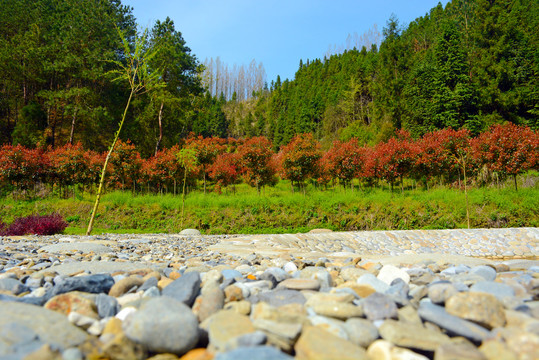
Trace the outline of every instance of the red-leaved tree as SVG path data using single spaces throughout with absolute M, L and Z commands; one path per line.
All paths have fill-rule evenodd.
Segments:
M 528 127 L 520 126 L 511 123 L 507 123 L 503 125 L 495 125 L 487 132 L 483 133 L 477 138 L 472 143 L 474 155 L 478 162 L 487 166 L 490 170 L 498 173 L 504 176 L 512 176 L 514 180 L 515 190 L 517 190 L 517 175 L 536 166 L 539 158 L 539 135 Z
M 236 153 L 224 153 L 219 155 L 218 155 L 213 163 L 209 168 L 209 174 L 212 180 L 216 181 L 219 190 L 222 187 L 226 187 L 237 183 L 239 176 L 239 171 L 238 166 L 239 158 Z
M 271 165 L 271 161 L 273 153 L 272 148 L 272 143 L 267 138 L 263 137 L 254 137 L 247 140 L 237 148 L 237 153 L 239 157 L 239 164 L 241 173 L 248 184 L 257 188 L 258 194 L 263 186 L 275 183 L 275 172 Z
M 364 161 L 362 157 L 362 152 L 357 139 L 353 138 L 346 142 L 335 141 L 332 146 L 324 155 L 323 159 L 326 159 L 328 163 L 328 171 L 334 178 L 339 180 L 346 189 L 347 185 L 351 184 L 352 180 L 361 173 Z
M 195 137 L 192 135 L 186 139 L 185 147 L 194 151 L 203 179 L 204 193 L 206 192 L 206 181 L 210 166 L 219 154 L 223 153 L 226 149 L 227 141 L 226 139 L 212 137 L 208 138 L 205 138 L 201 136 Z

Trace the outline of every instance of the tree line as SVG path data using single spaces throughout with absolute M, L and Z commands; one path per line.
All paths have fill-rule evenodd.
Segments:
M 184 141 L 190 133 L 206 137 L 237 138 L 266 137 L 276 150 L 299 134 L 310 133 L 327 150 L 335 140 L 345 142 L 355 138 L 361 146 L 386 142 L 398 129 L 408 131 L 415 140 L 438 129 L 467 130 L 475 137 L 493 125 L 508 122 L 538 130 L 539 90 L 539 3 L 531 0 L 452 0 L 445 7 L 439 5 L 404 27 L 392 16 L 383 29 L 381 43 L 376 27 L 362 36 L 350 35 L 342 49 L 333 46 L 324 58 L 300 61 L 294 79 L 275 78 L 266 87 L 263 65 L 254 61 L 248 66 L 229 66 L 216 58 L 201 63 L 192 52 L 171 19 L 159 20 L 147 31 L 148 44 L 156 53 L 149 66 L 162 72 L 163 87 L 156 91 L 139 94 L 134 100 L 120 138 L 132 141 L 143 158 L 147 158 Z M 116 63 L 125 61 L 120 32 L 133 48 L 137 30 L 132 9 L 115 0 L 0 0 L 0 138 L 0 144 L 22 145 L 28 148 L 55 148 L 80 142 L 85 149 L 102 152 L 110 142 L 118 126 L 129 89 L 109 76 Z
M 468 130 L 445 129 L 427 133 L 418 139 L 413 139 L 407 131 L 398 131 L 393 137 L 374 146 L 361 146 L 356 138 L 343 142 L 338 140 L 326 151 L 322 151 L 320 142 L 310 133 L 299 134 L 277 152 L 273 152 L 273 144 L 266 137 L 254 137 L 240 140 L 197 136 L 192 134 L 182 144 L 167 148 L 148 158 L 142 158 L 133 143 L 120 141 L 112 154 L 107 171 L 107 189 L 131 190 L 135 193 L 179 193 L 179 186 L 186 182 L 191 189 L 199 188 L 205 192 L 211 188 L 217 192 L 243 182 L 261 191 L 265 186 L 275 185 L 280 178 L 291 181 L 291 191 L 305 191 L 305 185 L 311 183 L 320 188 L 339 186 L 349 190 L 386 184 L 392 189 L 399 187 L 404 190 L 404 180 L 409 179 L 408 185 L 427 187 L 442 183 L 457 186 L 464 186 L 472 181 L 477 184 L 493 184 L 498 186 L 508 178 L 512 178 L 517 189 L 517 176 L 530 169 L 537 169 L 539 164 L 539 135 L 529 128 L 508 123 L 504 125 L 496 125 L 474 138 Z M 32 194 L 37 185 L 43 184 L 69 195 L 74 189 L 93 191 L 98 181 L 105 154 L 86 149 L 79 143 L 45 150 L 27 148 L 20 145 L 5 145 L 0 148 L 0 187 L 6 192 Z

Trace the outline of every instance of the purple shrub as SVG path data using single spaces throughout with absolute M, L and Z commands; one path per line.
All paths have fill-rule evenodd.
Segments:
M 29 234 L 34 235 L 51 235 L 63 232 L 68 225 L 60 214 L 55 214 L 40 216 L 42 215 L 32 215 L 15 219 L 9 227 L 2 229 L 0 224 L 0 233 L 5 236 L 9 235 L 14 236 L 27 235 Z

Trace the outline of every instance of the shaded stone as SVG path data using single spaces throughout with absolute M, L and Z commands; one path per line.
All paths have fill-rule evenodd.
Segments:
M 386 320 L 379 328 L 378 330 L 382 338 L 398 346 L 429 351 L 434 351 L 439 346 L 446 343 L 450 343 L 450 339 L 447 335 L 427 329 L 419 325 L 407 323 L 403 323 L 393 320 Z
M 445 308 L 448 313 L 464 319 L 470 320 L 490 329 L 496 327 L 505 326 L 506 320 L 503 304 L 493 295 L 479 292 L 467 292 L 465 293 L 458 293 L 448 299 L 446 303 Z
M 315 326 L 324 330 L 328 332 L 345 340 L 350 340 L 348 332 L 345 326 L 345 322 L 334 318 L 318 315 L 312 315 L 308 317 L 309 323 L 305 326 Z
M 13 302 L 3 302 L 0 307 L 0 329 L 4 329 L 8 324 L 15 323 L 28 328 L 44 342 L 60 349 L 76 346 L 84 342 L 88 336 L 84 331 L 69 323 L 65 316 L 56 312 L 33 305 Z
M 256 346 L 254 347 L 240 347 L 236 349 L 226 352 L 217 354 L 214 360 L 251 360 L 255 359 L 260 360 L 293 360 L 293 357 L 282 352 L 278 350 L 273 347 L 267 346 Z
M 506 344 L 499 341 L 493 340 L 488 340 L 483 342 L 479 348 L 479 351 L 484 355 L 486 359 L 491 360 L 517 360 L 518 358 L 517 354 L 510 349 Z
M 298 323 L 302 324 L 305 323 L 307 317 L 307 313 L 305 309 L 302 305 L 298 304 L 290 304 L 279 307 L 275 307 L 268 304 L 264 302 L 259 302 L 253 306 L 252 319 L 262 319 L 271 320 L 279 322 L 290 323 Z
M 185 353 L 195 347 L 199 337 L 198 326 L 198 320 L 189 307 L 177 300 L 167 297 L 160 297 L 158 298 L 152 298 L 143 304 L 140 309 L 127 318 L 123 324 L 123 328 L 128 338 L 147 347 L 150 351 L 157 352 L 168 352 L 180 355 Z
M 120 333 L 114 337 L 111 341 L 106 342 L 103 347 L 103 352 L 108 358 L 113 359 L 125 359 L 142 360 L 147 358 L 146 352 L 142 345 L 138 344 L 131 340 L 124 334 Z
M 397 307 L 394 301 L 387 296 L 383 294 L 379 293 L 375 293 L 361 300 L 361 305 L 366 316 L 370 321 L 376 320 L 380 320 L 398 317 Z
M 187 305 L 191 307 L 200 291 L 200 282 L 201 284 L 200 274 L 197 272 L 190 272 L 185 274 L 178 279 L 172 282 L 162 290 L 162 296 L 170 297 Z
M 465 337 L 475 342 L 481 342 L 489 336 L 489 331 L 478 325 L 450 314 L 446 312 L 444 308 L 434 304 L 426 302 L 422 302 L 418 310 L 418 314 L 422 319 L 433 323 L 453 334 Z
M 355 344 L 360 346 L 366 348 L 379 337 L 378 331 L 371 321 L 365 319 L 355 318 L 351 318 L 345 321 L 344 326 L 348 334 L 349 340 Z
M 83 293 L 75 292 L 69 292 L 69 293 L 58 295 L 51 298 L 44 306 L 44 308 L 61 313 L 67 316 L 71 312 L 76 312 L 82 315 L 97 319 L 98 317 L 96 304 Z
M 224 292 L 225 296 L 225 300 L 226 302 L 237 301 L 244 299 L 244 297 L 243 290 L 239 287 L 235 285 L 230 285 L 225 288 Z
M 341 278 L 345 281 L 352 281 L 354 282 L 363 275 L 369 273 L 367 270 L 354 267 L 346 267 L 341 269 L 340 274 Z
M 307 267 L 300 271 L 299 277 L 303 279 L 315 279 L 319 280 L 321 285 L 321 289 L 326 289 L 333 286 L 333 280 L 329 272 L 325 268 L 318 266 L 311 266 Z
M 367 360 L 367 356 L 365 350 L 349 341 L 345 340 L 317 327 L 307 327 L 302 333 L 295 345 L 296 360 L 341 359 L 339 360 Z
M 367 350 L 367 354 L 370 359 L 381 360 L 428 360 L 428 358 L 422 355 L 416 353 L 408 349 L 398 347 L 391 343 L 385 340 L 377 340 L 370 345 Z
M 240 300 L 242 301 L 235 301 L 227 303 L 224 307 L 225 310 L 230 310 L 243 315 L 249 315 L 251 311 L 251 304 L 250 302 L 245 300 Z
M 397 278 L 393 280 L 389 288 L 384 294 L 391 299 L 397 304 L 401 306 L 404 306 L 410 303 L 408 294 L 410 289 L 408 284 L 401 279 Z
M 398 320 L 403 323 L 409 323 L 417 325 L 422 325 L 422 323 L 421 319 L 418 314 L 416 309 L 412 306 L 408 305 L 398 309 Z
M 131 288 L 141 286 L 144 282 L 141 276 L 131 275 L 120 280 L 114 284 L 111 288 L 109 292 L 109 296 L 118 297 L 128 292 Z
M 18 280 L 11 278 L 3 278 L 1 279 L 0 280 L 0 290 L 9 291 L 15 295 L 19 295 L 20 294 L 29 291 L 29 288 Z
M 243 277 L 242 273 L 236 270 L 230 269 L 223 269 L 221 273 L 223 277 L 225 280 L 230 279 L 239 279 L 243 278 Z
M 234 340 L 237 337 L 245 334 L 254 332 L 255 328 L 248 317 L 231 311 L 224 311 L 222 310 L 206 320 L 209 321 L 208 332 L 210 345 L 214 347 L 217 351 L 226 349 L 229 342 Z

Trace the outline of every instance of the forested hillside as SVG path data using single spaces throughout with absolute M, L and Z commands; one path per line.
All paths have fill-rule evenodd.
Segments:
M 261 63 L 252 63 L 248 69 L 257 74 L 250 80 L 238 70 L 237 83 L 231 82 L 220 95 L 218 78 L 207 78 L 219 68 L 215 60 L 206 61 L 207 71 L 182 37 L 180 24 L 175 24 L 169 19 L 158 21 L 147 31 L 147 43 L 156 55 L 150 63 L 152 68 L 163 73 L 161 90 L 138 95 L 130 111 L 121 138 L 132 141 L 143 156 L 148 157 L 160 149 L 171 147 L 192 132 L 202 136 L 235 137 L 267 136 L 276 147 L 288 143 L 296 134 L 309 132 L 327 148 L 336 138 L 345 141 L 355 136 L 363 144 L 373 145 L 394 135 L 396 129 L 406 129 L 415 137 L 441 128 L 466 129 L 477 135 L 493 124 L 511 122 L 538 130 L 539 123 L 539 2 L 531 0 L 453 0 L 444 8 L 440 5 L 404 27 L 394 16 L 384 25 L 381 45 L 351 50 L 318 59 L 301 60 L 294 79 L 274 79 L 261 88 L 264 71 Z M 107 75 L 114 66 L 113 60 L 123 62 L 120 31 L 128 41 L 133 41 L 137 28 L 132 12 L 118 0 L 0 0 L 0 144 L 21 144 L 28 147 L 59 147 L 69 143 L 81 142 L 84 148 L 102 151 L 110 142 L 121 116 L 129 92 L 126 86 Z M 244 92 L 234 94 L 237 88 Z

